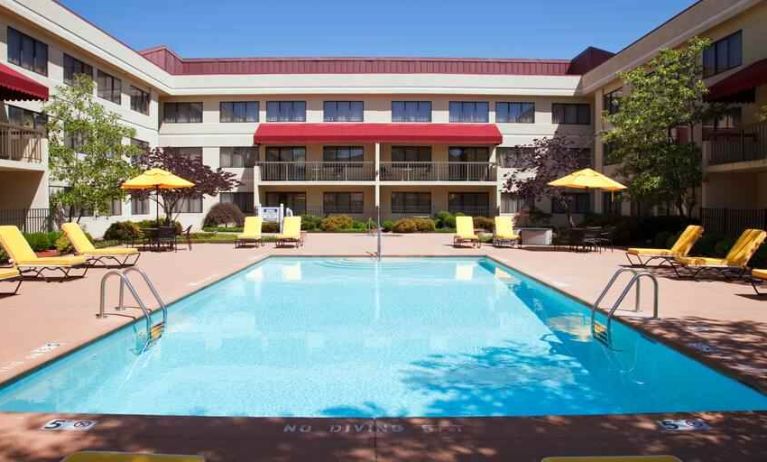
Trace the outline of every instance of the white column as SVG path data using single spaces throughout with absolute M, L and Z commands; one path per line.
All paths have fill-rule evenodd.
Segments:
M 378 209 L 380 206 L 380 156 L 381 152 L 380 143 L 376 142 L 375 144 L 374 161 L 375 183 L 375 195 L 375 207 Z

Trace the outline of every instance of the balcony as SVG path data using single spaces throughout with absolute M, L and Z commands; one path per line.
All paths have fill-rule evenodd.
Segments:
M 41 131 L 20 126 L 3 123 L 0 123 L 0 159 L 18 161 L 38 163 L 42 162 L 42 139 L 43 135 Z
M 746 126 L 736 131 L 714 134 L 711 139 L 708 154 L 708 165 L 716 165 L 761 160 L 767 158 L 767 123 L 762 123 Z
M 257 165 L 260 170 L 260 180 L 268 182 L 344 182 L 375 181 L 374 162 L 262 162 Z
M 403 182 L 490 182 L 495 183 L 497 179 L 497 167 L 495 163 L 481 162 L 380 162 L 380 181 Z

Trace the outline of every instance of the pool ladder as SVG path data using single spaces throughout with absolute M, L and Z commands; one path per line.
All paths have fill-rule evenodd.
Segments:
M 610 328 L 612 320 L 616 311 L 633 287 L 635 287 L 635 303 L 634 312 L 639 311 L 641 299 L 641 279 L 646 278 L 652 280 L 654 297 L 653 304 L 653 314 L 652 319 L 656 319 L 658 316 L 659 287 L 657 279 L 652 273 L 645 271 L 640 271 L 630 268 L 619 268 L 613 275 L 593 305 L 591 311 L 591 331 L 593 336 L 598 340 L 608 346 L 611 344 Z M 625 286 L 623 290 L 612 306 L 607 312 L 606 324 L 603 324 L 596 320 L 596 312 L 600 304 L 618 279 L 623 273 L 632 273 L 631 278 Z
M 130 267 L 123 270 L 112 270 L 105 273 L 101 280 L 100 295 L 101 293 L 100 308 L 97 317 L 102 318 L 106 317 L 105 309 L 106 301 L 106 293 L 107 281 L 111 278 L 116 277 L 120 279 L 119 302 L 115 310 L 119 311 L 125 309 L 124 299 L 125 287 L 129 290 L 137 304 L 142 311 L 146 326 L 146 341 L 145 348 L 152 344 L 160 338 L 164 332 L 167 320 L 167 308 L 165 304 L 151 280 L 145 272 L 137 267 Z M 152 313 L 143 301 L 128 277 L 131 272 L 139 273 L 156 300 L 162 312 L 162 321 L 153 324 L 151 317 Z

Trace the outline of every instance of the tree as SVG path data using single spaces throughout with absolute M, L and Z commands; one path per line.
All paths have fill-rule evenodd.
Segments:
M 564 189 L 549 186 L 548 183 L 583 167 L 585 162 L 584 156 L 590 151 L 586 149 L 577 147 L 574 138 L 558 136 L 535 139 L 531 145 L 514 147 L 517 154 L 514 164 L 514 168 L 504 180 L 503 192 L 512 192 L 525 201 L 533 201 L 543 197 L 547 197 L 562 204 L 566 211 L 568 223 L 573 226 L 570 201 Z
M 129 159 L 138 154 L 139 148 L 123 143 L 125 139 L 135 136 L 135 130 L 120 123 L 119 115 L 107 110 L 93 98 L 94 84 L 91 78 L 84 75 L 77 75 L 72 84 L 59 86 L 44 110 L 48 118 L 49 146 L 49 168 L 52 177 L 65 185 L 64 189 L 51 196 L 51 204 L 67 213 L 70 221 L 80 219 L 84 210 L 88 209 L 100 214 L 108 213 L 112 202 L 125 196 L 118 186 L 135 172 Z
M 178 176 L 194 183 L 195 187 L 175 190 L 160 190 L 160 196 L 157 200 L 158 204 L 164 211 L 167 224 L 174 218 L 174 213 L 178 214 L 178 206 L 181 200 L 199 198 L 205 196 L 213 196 L 230 190 L 242 184 L 239 180 L 235 179 L 236 175 L 231 172 L 224 171 L 220 168 L 214 170 L 199 160 L 180 154 L 177 150 L 171 149 L 156 148 L 145 153 L 138 158 L 138 165 L 143 171 L 152 168 L 158 168 L 166 170 Z M 147 191 L 131 192 L 134 197 L 145 197 L 153 192 Z
M 713 108 L 705 103 L 704 98 L 707 88 L 702 79 L 701 52 L 710 44 L 706 39 L 693 38 L 684 47 L 677 49 L 664 49 L 646 65 L 618 74 L 629 91 L 620 99 L 618 112 L 604 116 L 610 129 L 602 134 L 603 141 L 611 146 L 611 159 L 621 163 L 621 174 L 628 179 L 629 194 L 634 198 L 652 203 L 673 203 L 681 216 L 689 216 L 696 203 L 696 189 L 702 182 L 701 151 L 692 139 L 693 127 L 710 116 Z M 678 135 L 684 130 L 688 133 L 687 139 Z
M 760 121 L 767 121 L 767 104 L 760 109 L 760 112 L 759 117 Z

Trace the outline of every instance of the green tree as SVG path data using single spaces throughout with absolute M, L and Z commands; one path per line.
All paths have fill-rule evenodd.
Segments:
M 51 197 L 51 203 L 68 216 L 69 220 L 79 220 L 84 210 L 92 210 L 100 214 L 107 214 L 112 201 L 125 196 L 118 186 L 134 173 L 130 158 L 141 153 L 139 147 L 122 143 L 125 139 L 135 136 L 135 130 L 120 123 L 120 116 L 106 109 L 94 99 L 94 84 L 91 78 L 84 75 L 77 75 L 72 84 L 59 86 L 43 110 L 48 117 L 49 147 L 49 166 L 51 177 L 66 186 Z
M 767 105 L 763 106 L 762 106 L 759 117 L 760 121 L 767 121 Z
M 702 51 L 710 44 L 706 39 L 693 38 L 683 47 L 676 49 L 664 49 L 646 65 L 618 74 L 628 91 L 619 101 L 619 110 L 612 114 L 604 114 L 608 129 L 602 136 L 603 141 L 611 146 L 611 159 L 621 162 L 622 174 L 629 179 L 629 194 L 634 198 L 644 202 L 655 204 L 666 203 L 674 205 L 680 215 L 688 216 L 696 204 L 696 190 L 702 181 L 701 150 L 692 139 L 693 127 L 711 115 L 712 108 L 703 101 L 708 89 L 702 79 Z M 677 136 L 681 129 L 688 133 L 687 139 Z

